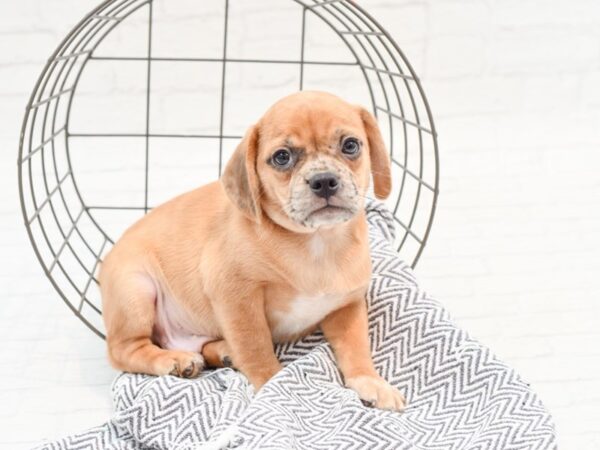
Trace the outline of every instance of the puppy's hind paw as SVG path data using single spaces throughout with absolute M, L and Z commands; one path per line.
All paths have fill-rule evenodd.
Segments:
M 226 355 L 221 360 L 223 367 L 232 368 L 233 366 L 232 358 Z

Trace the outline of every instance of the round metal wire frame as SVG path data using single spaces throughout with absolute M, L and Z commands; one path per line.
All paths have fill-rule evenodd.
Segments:
M 154 58 L 151 51 L 153 0 L 107 0 L 80 21 L 61 43 L 48 61 L 36 83 L 27 105 L 21 133 L 18 161 L 19 189 L 23 216 L 31 243 L 47 277 L 72 311 L 97 335 L 104 337 L 96 274 L 98 265 L 114 241 L 94 215 L 94 206 L 87 204 L 78 186 L 71 161 L 69 124 L 72 101 L 77 92 L 79 79 L 87 64 L 95 59 L 94 51 L 107 35 L 125 19 L 140 8 L 148 8 L 148 42 L 146 92 L 146 132 L 138 137 L 146 141 L 145 201 L 138 209 L 148 211 L 148 140 L 152 135 L 149 122 L 150 75 Z M 229 62 L 298 64 L 300 76 L 299 90 L 304 87 L 304 68 L 310 64 L 331 65 L 343 64 L 360 68 L 370 95 L 372 112 L 376 115 L 390 145 L 394 171 L 395 197 L 388 203 L 398 226 L 397 246 L 404 258 L 414 266 L 417 262 L 426 243 L 434 216 L 438 192 L 438 153 L 435 128 L 427 101 L 417 77 L 404 55 L 388 33 L 364 10 L 351 0 L 293 0 L 302 10 L 300 53 L 298 60 L 244 60 L 227 58 L 227 23 L 230 0 L 225 0 L 224 35 L 214 37 L 223 40 L 220 134 L 211 137 L 219 141 L 219 175 L 223 164 L 223 126 L 225 91 L 225 67 Z M 306 35 L 305 20 L 310 13 L 318 17 L 342 40 L 354 58 L 354 62 L 312 61 L 305 59 L 304 50 Z M 410 205 L 408 209 L 400 207 L 406 197 Z

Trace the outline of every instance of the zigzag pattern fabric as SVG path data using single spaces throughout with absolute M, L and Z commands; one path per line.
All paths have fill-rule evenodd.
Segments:
M 550 415 L 536 395 L 515 371 L 499 360 L 490 351 L 452 323 L 446 310 L 419 287 L 410 269 L 392 248 L 394 233 L 392 215 L 378 201 L 367 204 L 374 276 L 368 294 L 371 344 L 377 371 L 404 393 L 409 405 L 404 413 L 388 412 L 364 406 L 353 391 L 345 388 L 330 348 L 318 332 L 298 342 L 279 346 L 276 353 L 286 366 L 255 395 L 244 376 L 230 369 L 208 371 L 196 380 L 129 374 L 119 374 L 112 386 L 115 414 L 105 425 L 38 447 L 45 450 L 104 449 L 173 449 L 178 450 L 235 448 L 246 449 L 340 449 L 527 450 L 556 448 L 554 426 Z

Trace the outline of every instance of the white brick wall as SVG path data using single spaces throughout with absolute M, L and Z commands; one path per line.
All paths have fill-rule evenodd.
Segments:
M 445 303 L 458 322 L 522 373 L 533 385 L 555 416 L 562 449 L 591 449 L 600 447 L 600 354 L 594 344 L 599 341 L 600 188 L 600 3 L 596 0 L 366 0 L 360 1 L 394 36 L 419 74 L 430 102 L 438 128 L 441 157 L 441 198 L 431 237 L 417 270 L 422 283 Z M 16 157 L 20 124 L 25 103 L 44 62 L 73 24 L 95 5 L 97 0 L 19 1 L 0 1 L 0 252 L 0 339 L 2 343 L 0 398 L 0 448 L 26 448 L 42 438 L 71 432 L 103 421 L 109 413 L 108 386 L 114 373 L 105 364 L 103 344 L 73 318 L 45 280 L 29 246 L 20 216 L 16 186 Z

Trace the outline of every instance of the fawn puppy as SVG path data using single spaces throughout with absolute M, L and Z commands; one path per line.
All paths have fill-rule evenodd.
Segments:
M 115 369 L 157 375 L 195 376 L 206 366 L 233 366 L 242 372 L 257 390 L 282 367 L 274 354 L 273 343 L 294 340 L 320 327 L 332 347 L 347 386 L 356 391 L 361 399 L 383 409 L 403 410 L 404 397 L 376 373 L 370 353 L 365 295 L 371 273 L 364 200 L 372 176 L 375 196 L 386 199 L 391 189 L 390 160 L 376 122 L 372 114 L 329 93 L 304 91 L 290 95 L 275 103 L 254 126 L 250 127 L 228 163 L 220 180 L 179 196 L 157 207 L 127 230 L 104 260 L 99 273 L 109 358 Z

